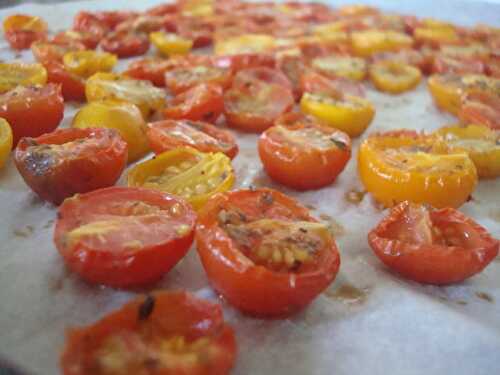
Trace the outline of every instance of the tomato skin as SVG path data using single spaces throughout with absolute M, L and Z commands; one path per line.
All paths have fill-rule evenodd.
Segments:
M 173 375 L 228 375 L 235 362 L 237 351 L 237 346 L 233 329 L 224 322 L 222 309 L 219 305 L 196 297 L 184 291 L 159 291 L 143 296 L 139 296 L 90 326 L 67 330 L 65 347 L 60 362 L 64 375 L 105 375 L 102 371 L 94 372 L 100 357 L 96 352 L 108 337 L 119 334 L 137 335 L 143 345 L 151 347 L 148 351 L 142 353 L 132 346 L 129 352 L 140 363 L 145 363 L 139 368 L 134 369 L 144 374 Z M 173 337 L 183 337 L 188 344 L 199 339 L 208 341 L 208 347 L 195 353 L 196 362 L 187 367 L 181 356 L 191 353 L 179 350 L 179 365 L 173 368 L 163 366 L 161 361 L 153 362 L 158 365 L 154 370 L 147 366 L 149 357 L 154 357 L 161 348 L 154 347 L 154 341 L 167 342 Z M 154 332 L 149 338 L 141 332 Z M 150 308 L 152 310 L 145 318 L 141 311 L 149 312 Z
M 44 64 L 44 66 L 47 71 L 48 82 L 60 85 L 62 94 L 65 101 L 70 101 L 85 102 L 85 80 L 82 78 L 66 70 L 63 64 L 54 61 Z
M 217 56 L 213 56 L 213 61 L 214 65 L 218 67 L 231 69 L 234 74 L 241 70 L 246 69 L 252 68 L 263 67 L 274 68 L 276 64 L 275 58 L 271 54 L 257 53 L 241 53 L 241 54 Z
M 4 119 L 0 117 L 0 169 L 2 169 L 8 159 L 12 149 L 13 144 L 13 140 L 12 131 L 8 122 Z
M 176 95 L 186 91 L 195 86 L 204 83 L 218 84 L 224 89 L 230 86 L 232 77 L 230 70 L 211 66 L 200 65 L 196 66 L 188 66 L 175 68 L 166 72 L 165 75 L 165 82 L 167 87 L 172 93 Z
M 85 49 L 85 47 L 82 43 L 74 41 L 54 42 L 45 42 L 36 42 L 31 45 L 31 50 L 35 59 L 39 62 L 44 65 L 51 62 L 62 62 L 64 54 L 71 51 L 80 51 Z
M 165 73 L 173 68 L 178 66 L 178 63 L 169 58 L 169 60 L 155 57 L 147 57 L 132 62 L 124 73 L 124 75 L 140 80 L 148 80 L 156 86 L 161 87 L 165 87 Z
M 317 189 L 331 184 L 343 170 L 351 156 L 351 142 L 348 135 L 335 129 L 324 126 L 301 124 L 284 128 L 273 126 L 262 133 L 258 142 L 259 155 L 266 172 L 272 179 L 281 183 L 286 186 L 299 190 Z M 295 144 L 282 135 L 283 130 L 297 133 L 308 129 L 320 134 L 325 137 L 335 138 L 336 143 L 326 150 L 307 145 L 307 143 L 300 145 Z M 310 135 L 311 139 L 315 135 Z
M 63 257 L 66 264 L 88 282 L 102 284 L 120 288 L 150 284 L 157 281 L 175 265 L 187 252 L 193 241 L 194 227 L 196 216 L 192 209 L 184 200 L 166 193 L 147 189 L 119 187 L 110 187 L 97 190 L 65 200 L 59 209 L 54 234 L 54 241 L 59 252 Z M 177 221 L 188 226 L 185 233 L 180 234 L 172 238 L 165 239 L 154 245 L 132 249 L 122 247 L 105 251 L 94 248 L 84 241 L 78 241 L 72 248 L 68 248 L 65 239 L 66 233 L 79 226 L 81 219 L 99 209 L 99 204 L 105 206 L 107 202 L 123 202 L 136 200 L 164 208 L 177 204 L 185 215 Z
M 148 37 L 144 34 L 131 32 L 113 32 L 103 38 L 100 43 L 101 48 L 105 51 L 116 55 L 121 58 L 131 57 L 143 55 L 148 51 L 150 44 Z
M 103 36 L 103 32 L 96 34 L 95 32 L 82 30 L 66 30 L 58 33 L 53 37 L 52 41 L 56 43 L 71 43 L 75 42 L 83 44 L 86 48 L 92 50 L 96 48 Z
M 195 121 L 202 121 L 215 123 L 224 110 L 223 90 L 219 85 L 206 83 L 202 83 L 187 90 L 168 101 L 166 107 L 163 111 L 164 117 L 168 119 L 183 119 Z
M 390 214 L 381 221 L 368 235 L 368 241 L 373 251 L 386 265 L 406 278 L 422 283 L 440 285 L 445 285 L 460 282 L 482 271 L 498 254 L 499 242 L 490 236 L 486 229 L 453 208 L 445 208 L 429 212 L 432 225 L 445 232 L 445 238 L 447 228 L 454 227 L 456 235 L 461 236 L 459 245 L 450 245 L 435 243 L 423 243 L 415 241 L 410 242 L 395 238 L 392 228 L 396 223 L 400 223 L 408 217 L 409 202 L 402 202 L 391 210 Z
M 57 128 L 63 117 L 64 111 L 64 103 L 60 86 L 55 84 L 50 83 L 43 87 L 30 86 L 23 88 L 20 87 L 0 95 L 0 116 L 8 121 L 12 129 L 14 140 L 14 145 L 16 145 L 22 137 L 36 137 L 52 131 Z
M 73 23 L 73 30 L 80 32 L 89 33 L 89 35 L 84 43 L 86 45 L 91 49 L 95 48 L 99 42 L 109 30 L 107 26 L 92 13 L 84 11 L 80 11 L 74 18 Z
M 127 145 L 116 132 L 105 129 L 60 129 L 36 138 L 22 138 L 15 150 L 14 160 L 19 171 L 26 183 L 43 199 L 58 205 L 66 198 L 78 193 L 82 193 L 112 185 L 117 181 L 126 165 L 127 153 Z M 61 157 L 49 152 L 45 153 L 30 150 L 30 146 L 49 145 L 59 145 L 80 139 L 88 138 L 101 143 L 93 155 L 80 150 L 80 154 L 73 158 Z
M 224 230 L 218 225 L 218 215 L 223 208 L 235 205 L 247 212 L 254 212 L 261 209 L 258 201 L 264 193 L 270 195 L 277 208 L 269 210 L 268 214 L 288 220 L 295 218 L 300 220 L 315 221 L 309 214 L 307 209 L 299 205 L 296 201 L 277 191 L 269 189 L 260 189 L 253 191 L 245 190 L 235 191 L 217 195 L 209 201 L 199 214 L 196 232 L 196 240 L 197 250 L 206 273 L 214 289 L 223 295 L 234 306 L 246 313 L 262 317 L 285 317 L 305 307 L 323 290 L 334 280 L 340 265 L 340 259 L 336 245 L 332 240 L 332 248 L 325 252 L 319 268 L 306 273 L 296 274 L 274 272 L 262 266 L 257 266 L 248 258 L 244 256 Z
M 314 71 L 309 70 L 300 75 L 300 82 L 301 92 L 324 94 L 330 96 L 340 96 L 346 94 L 363 98 L 365 95 L 364 89 L 362 85 L 354 81 L 339 77 L 334 79 L 328 78 Z
M 34 41 L 44 40 L 47 36 L 47 23 L 38 17 L 21 14 L 13 14 L 5 19 L 3 23 L 5 38 L 13 49 L 19 50 L 28 49 Z
M 196 121 L 183 121 L 166 120 L 148 124 L 147 133 L 150 146 L 156 154 L 160 154 L 166 151 L 179 147 L 192 147 L 202 152 L 221 152 L 226 154 L 229 158 L 233 159 L 238 153 L 238 146 L 235 139 L 232 134 L 227 131 L 218 128 L 208 123 Z M 170 135 L 176 132 L 182 133 L 185 126 L 189 127 L 206 134 L 216 140 L 225 144 L 225 147 L 210 144 L 198 143 L 194 140 L 194 144 Z

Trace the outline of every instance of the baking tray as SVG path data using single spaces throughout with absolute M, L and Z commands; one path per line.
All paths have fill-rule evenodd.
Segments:
M 226 318 L 235 328 L 240 352 L 233 375 L 297 375 L 420 374 L 489 375 L 500 374 L 500 260 L 496 260 L 481 274 L 461 284 L 445 287 L 425 286 L 405 280 L 391 273 L 373 254 L 367 244 L 366 235 L 386 212 L 381 210 L 368 194 L 357 204 L 348 202 L 346 194 L 364 191 L 356 174 L 356 155 L 360 140 L 375 131 L 405 127 L 432 130 L 455 120 L 435 109 L 423 82 L 415 91 L 397 96 L 381 94 L 369 88 L 367 95 L 378 108 L 375 120 L 363 137 L 354 141 L 353 158 L 334 184 L 318 191 L 298 193 L 274 184 L 263 171 L 256 152 L 257 136 L 237 133 L 240 153 L 234 161 L 237 182 L 235 187 L 266 186 L 277 188 L 295 197 L 313 210 L 315 215 L 333 226 L 343 262 L 336 281 L 306 309 L 291 318 L 282 320 L 262 320 L 245 317 L 221 300 Z M 11 161 L 0 173 L 0 355 L 35 375 L 53 375 L 59 373 L 58 362 L 66 327 L 91 323 L 143 291 L 120 291 L 104 287 L 88 285 L 66 269 L 52 242 L 52 235 L 56 209 L 37 198 L 23 182 Z M 364 1 L 389 10 L 441 18 L 469 25 L 480 21 L 499 26 L 500 5 L 457 1 Z M 0 19 L 14 12 L 38 14 L 48 21 L 52 32 L 70 27 L 72 16 L 79 10 L 146 8 L 160 1 L 101 1 L 42 5 L 27 4 L 0 10 Z M 480 182 L 471 200 L 460 209 L 489 229 L 493 236 L 500 238 L 500 179 Z M 194 249 L 155 287 L 170 289 L 187 289 L 202 297 L 215 300 Z M 8 49 L 4 40 L 0 40 L 0 60 L 32 59 L 30 52 L 15 54 Z M 62 126 L 68 126 L 76 108 L 68 104 Z

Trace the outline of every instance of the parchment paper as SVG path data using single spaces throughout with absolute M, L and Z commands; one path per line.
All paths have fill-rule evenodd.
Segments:
M 240 153 L 233 163 L 238 178 L 235 188 L 253 185 L 279 188 L 314 209 L 315 215 L 333 225 L 341 253 L 342 266 L 336 281 L 305 310 L 290 319 L 269 321 L 245 317 L 222 301 L 227 319 L 236 330 L 240 350 L 234 375 L 297 375 L 418 374 L 491 375 L 500 374 L 500 259 L 495 260 L 483 273 L 461 284 L 447 287 L 422 286 L 394 275 L 374 256 L 367 244 L 366 234 L 386 212 L 379 209 L 368 193 L 358 205 L 345 200 L 346 193 L 363 190 L 356 174 L 356 154 L 360 139 L 354 141 L 353 157 L 345 170 L 333 185 L 317 191 L 298 193 L 272 183 L 262 170 L 256 151 L 256 136 L 237 133 Z M 54 207 L 38 199 L 24 184 L 11 161 L 0 173 L 0 354 L 35 375 L 51 375 L 59 373 L 57 360 L 64 341 L 64 331 L 67 326 L 90 324 L 120 305 L 142 290 L 129 292 L 88 285 L 66 270 L 52 242 L 53 224 L 56 212 Z M 424 83 L 416 91 L 398 96 L 383 95 L 369 88 L 368 97 L 376 104 L 377 112 L 374 122 L 362 138 L 377 130 L 405 127 L 432 130 L 455 119 L 436 111 Z M 499 25 L 500 6 L 460 2 L 428 1 L 421 2 L 365 1 L 403 12 L 438 17 L 468 24 L 480 21 Z M 0 19 L 15 11 L 41 15 L 55 31 L 69 27 L 73 15 L 79 10 L 130 8 L 143 9 L 159 1 L 103 1 L 79 2 L 51 5 L 24 5 L 0 11 Z M 496 238 L 500 237 L 500 179 L 480 182 L 471 200 L 460 209 L 489 229 Z M 155 287 L 173 289 L 185 288 L 205 298 L 217 299 L 209 287 L 194 247 L 185 258 Z M 32 60 L 30 52 L 16 56 L 8 49 L 4 40 L 0 40 L 0 59 L 10 60 L 15 57 Z M 76 107 L 68 106 L 63 126 L 70 123 Z

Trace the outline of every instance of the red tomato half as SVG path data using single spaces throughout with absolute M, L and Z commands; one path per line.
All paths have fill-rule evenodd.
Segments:
M 238 85 L 234 86 L 224 94 L 224 115 L 229 126 L 245 131 L 252 132 L 260 132 L 270 127 L 277 118 L 291 109 L 294 104 L 294 98 L 291 90 L 279 84 L 270 84 L 260 80 L 252 79 L 245 82 L 238 80 Z
M 43 87 L 34 86 L 24 87 L 19 86 L 12 90 L 0 95 L 0 117 L 6 119 L 10 125 L 12 129 L 15 146 L 21 137 L 35 137 L 52 131 L 56 129 L 63 117 L 64 109 L 64 104 L 60 86 L 50 83 Z
M 121 58 L 144 55 L 148 50 L 150 45 L 149 37 L 144 33 L 126 32 L 112 32 L 106 36 L 101 40 L 100 45 L 103 50 L 116 55 Z
M 183 119 L 195 121 L 202 121 L 214 123 L 219 117 L 223 111 L 224 107 L 223 92 L 222 88 L 218 85 L 212 84 L 199 84 L 176 96 L 172 99 L 168 101 L 166 107 L 163 111 L 165 118 L 170 119 Z
M 31 50 L 36 60 L 41 63 L 44 64 L 55 61 L 56 62 L 62 62 L 64 54 L 74 51 L 80 51 L 85 49 L 85 47 L 82 43 L 74 41 L 54 42 L 49 42 L 39 41 L 41 42 L 36 42 L 31 45 Z
M 60 85 L 63 98 L 67 101 L 74 101 L 83 102 L 86 100 L 85 93 L 85 80 L 81 77 L 74 74 L 66 70 L 65 66 L 61 63 L 55 61 L 44 64 L 45 69 L 47 70 L 48 80 L 49 82 Z
M 55 228 L 54 241 L 67 266 L 89 282 L 103 284 L 115 287 L 127 287 L 152 283 L 158 280 L 174 266 L 187 252 L 192 243 L 196 216 L 190 205 L 182 199 L 160 191 L 148 189 L 117 187 L 111 187 L 76 196 L 64 201 L 59 210 Z
M 12 49 L 21 50 L 29 48 L 33 42 L 43 40 L 47 37 L 47 23 L 39 17 L 22 14 L 14 14 L 5 18 L 3 24 L 5 37 Z
M 245 69 L 262 67 L 273 68 L 275 67 L 275 60 L 273 56 L 269 54 L 259 53 L 243 53 L 239 54 L 223 56 L 214 56 L 213 61 L 214 65 L 218 67 L 230 69 L 235 73 L 241 70 Z
M 291 83 L 293 87 L 293 93 L 296 100 L 299 100 L 303 92 L 300 83 L 300 78 L 302 74 L 307 70 L 306 65 L 302 56 L 298 56 L 284 55 L 278 59 L 277 66 L 279 70 L 285 74 Z
M 484 74 L 485 70 L 485 66 L 483 62 L 479 59 L 469 58 L 457 58 L 446 56 L 438 56 L 440 55 L 434 57 L 432 67 L 432 73 L 443 74 Z
M 309 70 L 300 76 L 300 83 L 301 91 L 316 94 L 323 94 L 334 97 L 340 97 L 346 94 L 359 97 L 364 97 L 365 93 L 362 84 L 345 78 L 340 77 L 332 79 L 333 78 L 328 78 L 316 72 Z
M 94 13 L 95 17 L 101 22 L 108 28 L 112 30 L 114 29 L 121 23 L 134 18 L 138 16 L 138 12 L 128 11 L 102 11 Z
M 258 144 L 259 155 L 267 174 L 274 180 L 286 186 L 300 190 L 315 189 L 323 187 L 332 183 L 345 167 L 351 155 L 351 142 L 349 136 L 341 131 L 330 127 L 303 123 L 296 125 L 284 126 L 276 125 L 267 130 L 260 136 Z
M 221 152 L 225 154 L 230 158 L 234 158 L 238 152 L 238 146 L 232 134 L 225 130 L 216 127 L 208 123 L 193 121 L 184 121 L 166 120 L 148 124 L 147 136 L 152 149 L 157 154 L 179 147 L 189 146 L 204 152 Z
M 251 68 L 242 70 L 237 73 L 234 77 L 232 84 L 232 88 L 242 87 L 246 87 L 254 82 L 259 81 L 269 84 L 273 84 L 281 86 L 288 90 L 292 91 L 293 89 L 292 85 L 290 81 L 285 74 L 283 74 L 280 70 L 264 67 L 258 67 L 256 68 Z
M 95 14 L 89 12 L 81 11 L 74 16 L 73 25 L 73 30 L 87 34 L 85 38 L 86 42 L 83 43 L 89 46 L 89 48 L 94 48 L 107 32 L 109 32 L 109 28 L 102 21 L 98 19 Z M 57 34 L 55 38 L 57 38 Z
M 368 235 L 368 241 L 374 252 L 386 265 L 406 278 L 419 282 L 440 285 L 460 282 L 482 271 L 498 254 L 499 242 L 490 236 L 485 229 L 472 220 L 453 208 L 446 208 L 438 210 L 428 210 L 425 206 L 412 204 L 408 202 L 402 202 L 391 210 L 390 214 L 379 223 Z
M 193 41 L 193 48 L 199 48 L 208 46 L 212 43 L 214 27 L 213 24 L 208 21 L 201 18 L 195 17 L 186 17 L 182 18 L 176 17 L 175 21 L 176 29 L 177 33 L 182 37 L 186 38 Z
M 481 91 L 474 91 L 467 93 L 462 97 L 461 106 L 459 112 L 459 117 L 465 124 L 481 124 L 491 128 L 500 130 L 500 96 L 496 93 L 485 90 Z
M 109 129 L 80 129 L 73 128 L 69 129 L 60 129 L 36 138 L 22 138 L 15 151 L 15 162 L 18 169 L 27 184 L 43 199 L 58 205 L 66 198 L 70 197 L 77 193 L 82 193 L 113 185 L 119 178 L 126 165 L 127 159 L 127 145 L 116 131 Z
M 133 375 L 228 375 L 235 362 L 237 347 L 233 330 L 224 322 L 222 308 L 218 305 L 198 298 L 186 292 L 163 292 L 154 292 L 147 296 L 140 296 L 90 326 L 72 329 L 67 332 L 66 343 L 61 359 L 62 374 L 67 375 Z M 113 364 L 120 364 L 118 371 Z
M 62 31 L 58 33 L 53 37 L 52 41 L 56 43 L 73 43 L 75 42 L 83 44 L 87 49 L 95 49 L 104 35 L 104 30 L 97 29 L 92 31 L 77 30 L 70 30 Z M 96 31 L 97 30 L 101 30 L 101 32 Z M 91 27 L 90 30 L 94 30 Z
M 232 74 L 229 69 L 215 67 L 213 66 L 201 65 L 178 67 L 166 72 L 165 77 L 165 82 L 168 89 L 175 94 L 179 94 L 193 87 L 202 83 L 208 83 L 217 84 L 226 89 L 231 83 Z
M 319 223 L 309 215 L 308 210 L 292 199 L 277 191 L 268 189 L 234 191 L 216 195 L 203 208 L 199 215 L 196 231 L 196 239 L 197 249 L 204 268 L 213 287 L 232 304 L 246 313 L 261 316 L 286 316 L 306 306 L 334 280 L 340 265 L 340 257 L 334 240 L 326 226 Z
M 165 73 L 179 65 L 172 59 L 169 60 L 155 57 L 147 57 L 132 62 L 124 73 L 126 75 L 139 80 L 148 80 L 158 87 L 165 87 Z

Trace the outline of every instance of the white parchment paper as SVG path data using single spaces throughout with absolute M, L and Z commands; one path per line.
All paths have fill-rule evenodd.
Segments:
M 500 374 L 500 259 L 496 260 L 481 274 L 461 284 L 447 287 L 424 286 L 404 280 L 393 274 L 379 262 L 367 245 L 366 234 L 384 215 L 367 193 L 359 204 L 349 203 L 344 196 L 354 189 L 361 191 L 362 187 L 356 175 L 356 155 L 360 139 L 354 141 L 353 157 L 346 169 L 333 185 L 317 191 L 298 193 L 274 184 L 264 173 L 256 152 L 256 136 L 237 133 L 240 153 L 234 162 L 237 179 L 236 188 L 250 185 L 275 187 L 297 198 L 335 228 L 342 261 L 340 272 L 335 282 L 304 311 L 289 319 L 268 321 L 245 317 L 222 301 L 227 319 L 236 330 L 240 350 L 234 375 L 358 375 L 362 374 L 491 375 Z M 51 240 L 56 209 L 38 199 L 24 183 L 11 161 L 0 172 L 0 355 L 16 363 L 34 375 L 51 375 L 59 373 L 57 360 L 64 341 L 64 331 L 67 326 L 90 324 L 141 291 L 128 292 L 88 285 L 66 270 Z M 369 87 L 368 96 L 376 105 L 377 113 L 374 122 L 362 138 L 375 131 L 404 127 L 431 130 L 453 121 L 452 117 L 437 112 L 423 83 L 416 91 L 398 96 L 381 95 Z M 392 10 L 442 18 L 466 24 L 482 21 L 500 25 L 500 6 L 491 4 L 447 1 L 400 2 L 396 1 L 365 1 Z M 15 12 L 37 14 L 47 20 L 53 32 L 69 27 L 74 14 L 80 9 L 144 9 L 160 1 L 120 1 L 103 0 L 52 5 L 26 5 L 0 10 L 0 18 Z M 480 182 L 471 200 L 460 209 L 489 229 L 496 238 L 500 237 L 500 179 Z M 158 284 L 157 288 L 186 289 L 206 298 L 215 299 L 193 247 L 185 259 L 180 263 Z M 16 56 L 8 49 L 5 41 L 0 39 L 0 58 L 7 61 L 16 58 L 32 60 L 30 52 Z M 62 127 L 69 124 L 76 108 L 69 105 Z

